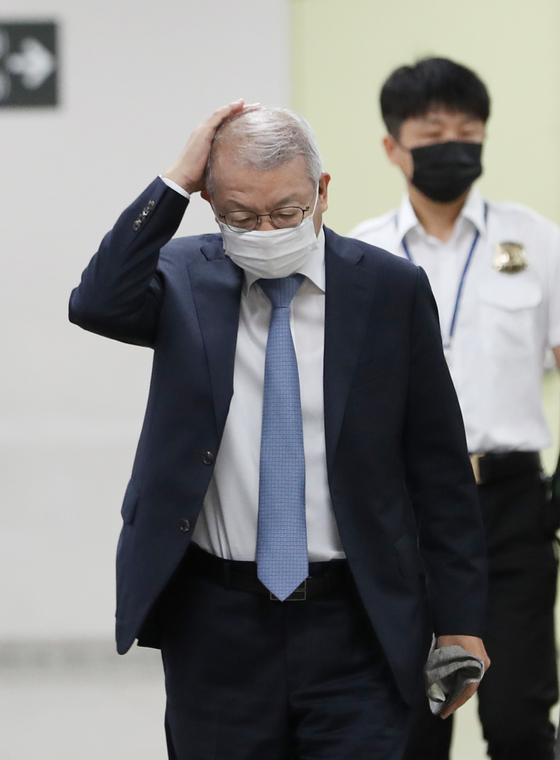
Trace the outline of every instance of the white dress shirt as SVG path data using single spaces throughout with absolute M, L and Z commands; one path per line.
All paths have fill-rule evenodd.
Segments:
M 452 237 L 444 242 L 427 235 L 416 216 L 408 196 L 404 197 L 399 209 L 360 224 L 349 235 L 404 257 L 403 238 L 414 262 L 424 268 L 430 281 L 439 310 L 443 342 L 451 344 L 448 353 L 449 365 L 464 416 L 469 450 L 475 452 L 519 450 L 535 451 L 550 445 L 550 437 L 542 405 L 541 386 L 546 349 L 560 345 L 560 228 L 530 209 L 517 204 L 485 202 L 477 189 L 473 187 L 457 220 Z M 496 243 L 515 242 L 523 245 L 528 263 L 527 270 L 513 274 L 494 271 L 492 264 Z M 465 280 L 452 341 L 449 334 L 462 273 L 477 230 L 480 234 Z
M 161 175 L 160 177 L 165 184 L 169 187 L 174 190 L 188 199 L 190 199 L 190 194 L 183 188 L 172 180 Z
M 205 550 L 227 559 L 254 561 L 256 549 L 264 373 L 266 346 L 272 309 L 270 302 L 252 275 L 246 273 L 242 294 L 234 370 L 234 391 L 213 475 L 193 537 L 194 541 Z M 306 516 L 309 561 L 320 561 L 344 557 L 332 507 L 327 478 L 324 424 L 323 375 L 325 287 L 324 256 L 324 234 L 321 230 L 317 246 L 298 271 L 306 276 L 293 300 L 291 307 L 291 325 L 300 379 L 306 482 Z
M 242 292 L 234 369 L 234 391 L 211 482 L 193 536 L 193 541 L 205 550 L 223 558 L 245 561 L 255 561 L 257 532 L 261 434 L 266 346 L 272 310 L 271 303 L 258 284 L 255 276 L 246 273 Z M 291 326 L 299 373 L 304 446 L 306 487 L 306 518 L 309 561 L 326 561 L 344 557 L 332 506 L 327 477 L 324 422 L 323 375 L 325 300 L 324 233 L 321 228 L 317 245 L 297 272 L 306 275 L 291 304 Z M 161 178 L 168 186 L 188 198 L 188 193 L 167 178 Z

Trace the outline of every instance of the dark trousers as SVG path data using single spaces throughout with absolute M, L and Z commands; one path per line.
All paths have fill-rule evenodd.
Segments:
M 485 644 L 492 663 L 478 691 L 479 714 L 490 757 L 494 760 L 554 760 L 554 729 L 549 719 L 549 712 L 558 697 L 553 611 L 556 593 L 557 562 L 552 539 L 555 516 L 550 514 L 543 481 L 538 472 L 478 487 L 485 521 L 490 567 L 489 604 Z M 426 700 L 422 699 L 415 709 L 414 725 L 405 756 L 406 760 L 448 760 L 452 735 L 452 718 L 443 721 L 431 715 Z
M 163 603 L 162 646 L 167 698 L 166 727 L 170 760 L 402 760 L 411 711 L 401 698 L 380 647 L 352 584 L 349 590 L 329 598 L 281 603 L 256 594 L 227 587 L 189 573 L 188 559 L 168 588 Z M 244 569 L 255 572 L 255 563 L 235 563 L 236 572 Z

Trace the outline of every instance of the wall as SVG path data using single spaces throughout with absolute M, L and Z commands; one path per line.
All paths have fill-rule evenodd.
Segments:
M 128 0 L 34 0 L 4 0 L 0 18 L 5 21 L 56 19 L 62 24 L 62 107 L 52 111 L 0 110 L 2 182 L 0 188 L 0 353 L 2 360 L 0 383 L 0 639 L 111 636 L 113 627 L 114 595 L 113 557 L 120 524 L 119 510 L 143 414 L 150 372 L 150 351 L 114 343 L 86 333 L 67 323 L 67 299 L 81 272 L 122 209 L 177 156 L 192 129 L 218 106 L 240 97 L 273 105 L 289 106 L 289 8 L 287 0 L 203 0 L 162 0 L 151 4 Z M 182 234 L 213 230 L 214 221 L 202 200 L 195 199 L 182 225 Z
M 346 0 L 291 0 L 292 25 L 288 0 L 204 0 L 164 0 L 151 4 L 120 0 L 89 2 L 66 0 L 3 0 L 1 20 L 58 19 L 62 25 L 62 107 L 52 111 L 0 111 L 2 183 L 0 187 L 0 390 L 0 639 L 111 636 L 113 624 L 114 592 L 113 556 L 120 524 L 119 509 L 143 413 L 150 372 L 150 352 L 109 342 L 67 324 L 67 296 L 102 237 L 126 204 L 176 157 L 191 129 L 216 107 L 240 96 L 274 105 L 292 105 L 307 116 L 317 132 L 327 168 L 332 172 L 331 206 L 325 221 L 341 232 L 398 202 L 403 185 L 380 151 L 382 128 L 376 103 L 379 86 L 392 67 L 423 54 L 440 53 L 468 62 L 487 80 L 495 100 L 482 190 L 493 197 L 521 200 L 560 222 L 560 64 L 560 5 L 554 0 L 534 0 L 533 4 L 475 0 L 466 5 L 446 0 Z M 182 234 L 212 229 L 213 219 L 202 201 L 194 199 L 182 227 Z M 547 389 L 551 410 L 559 395 L 555 378 Z
M 560 223 L 560 3 L 556 0 L 534 0 L 530 3 L 510 0 L 471 0 L 467 4 L 449 0 L 347 0 L 342 4 L 336 0 L 292 0 L 294 108 L 308 118 L 317 134 L 326 170 L 332 174 L 329 210 L 324 221 L 343 235 L 363 219 L 379 215 L 398 204 L 404 188 L 401 175 L 387 160 L 380 144 L 385 131 L 378 111 L 379 87 L 395 67 L 428 55 L 445 55 L 474 68 L 488 84 L 494 104 L 484 158 L 485 172 L 479 187 L 489 197 L 525 203 Z M 556 372 L 545 379 L 546 408 L 556 437 L 559 429 L 558 406 L 560 387 Z M 557 444 L 545 453 L 548 469 L 554 465 Z
M 486 82 L 493 98 L 493 114 L 489 124 L 489 138 L 485 154 L 485 174 L 479 186 L 490 197 L 524 202 L 560 222 L 560 4 L 555 0 L 536 0 L 530 3 L 507 0 L 472 0 L 467 4 L 446 0 L 348 0 L 342 5 L 335 0 L 292 0 L 294 48 L 294 107 L 302 112 L 315 127 L 327 169 L 332 173 L 330 223 L 343 233 L 366 217 L 381 213 L 399 202 L 403 185 L 399 174 L 388 163 L 379 145 L 384 132 L 377 100 L 381 84 L 395 67 L 427 55 L 445 55 L 473 67 Z

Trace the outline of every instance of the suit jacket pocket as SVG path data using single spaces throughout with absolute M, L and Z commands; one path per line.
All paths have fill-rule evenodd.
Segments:
M 395 542 L 394 546 L 397 556 L 397 560 L 400 571 L 403 577 L 412 577 L 421 573 L 421 563 L 416 543 L 414 538 L 410 533 L 406 533 L 399 539 Z
M 131 480 L 128 485 L 125 494 L 121 511 L 121 515 L 125 524 L 131 524 L 133 523 L 139 499 L 139 494 L 135 484 Z

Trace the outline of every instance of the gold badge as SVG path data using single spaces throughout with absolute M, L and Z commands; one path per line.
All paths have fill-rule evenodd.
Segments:
M 511 242 L 505 242 L 494 245 L 495 255 L 492 264 L 494 271 L 512 274 L 526 270 L 528 266 L 528 262 L 525 253 L 523 245 L 519 243 Z

